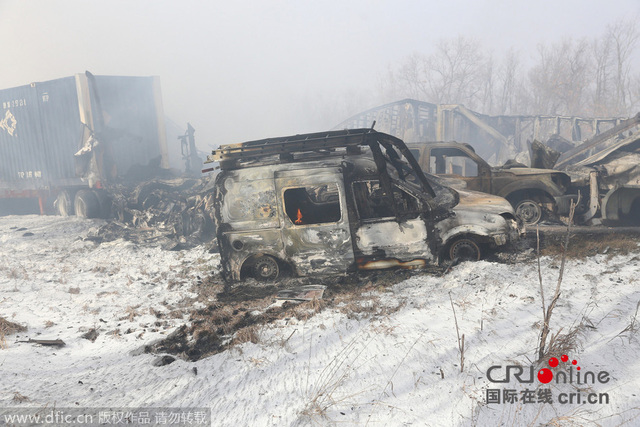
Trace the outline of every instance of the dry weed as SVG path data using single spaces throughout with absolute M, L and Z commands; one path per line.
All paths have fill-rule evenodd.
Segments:
M 24 331 L 28 328 L 13 322 L 11 322 L 0 316 L 0 349 L 4 349 L 7 348 L 6 341 L 6 336 L 11 335 L 15 333 Z
M 256 344 L 260 342 L 259 329 L 258 325 L 253 325 L 246 327 L 239 330 L 235 333 L 232 343 L 232 345 L 237 345 L 249 342 Z
M 140 316 L 137 310 L 140 306 L 141 305 L 138 305 L 134 306 L 128 306 L 126 310 L 127 315 L 119 320 L 128 320 L 129 322 L 133 322 L 136 316 Z
M 25 396 L 18 392 L 14 392 L 14 395 L 12 399 L 12 402 L 19 403 L 27 402 L 31 400 L 26 396 Z

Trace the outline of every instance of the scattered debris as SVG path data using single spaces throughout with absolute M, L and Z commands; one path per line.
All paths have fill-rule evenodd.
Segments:
M 98 242 L 110 241 L 121 238 L 138 243 L 157 244 L 168 250 L 179 250 L 212 240 L 215 235 L 215 228 L 213 218 L 213 194 L 210 190 L 212 185 L 213 176 L 202 179 L 184 179 L 162 180 L 158 179 L 145 182 L 134 187 L 124 185 L 112 186 L 111 191 L 113 196 L 112 215 L 115 218 L 89 235 L 86 239 Z
M 309 301 L 322 299 L 323 294 L 327 286 L 319 285 L 308 285 L 290 289 L 285 289 L 278 292 L 276 299 L 282 300 L 305 301 Z
M 62 347 L 66 345 L 65 342 L 59 339 L 54 340 L 30 339 L 29 340 L 23 341 L 16 341 L 19 343 L 24 343 L 39 344 L 45 346 L 49 346 Z
M 166 355 L 156 358 L 152 364 L 154 366 L 159 367 L 168 365 L 172 363 L 176 360 L 173 356 Z
M 0 317 L 0 335 L 11 335 L 18 332 L 22 332 L 28 330 L 25 326 L 9 321 L 2 317 Z
M 83 338 L 92 341 L 90 342 L 95 342 L 95 341 L 99 335 L 99 334 L 96 328 L 91 328 L 90 330 L 80 336 Z

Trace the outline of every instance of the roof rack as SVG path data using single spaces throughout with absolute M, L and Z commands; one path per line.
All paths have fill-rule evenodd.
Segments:
M 345 148 L 347 154 L 358 154 L 362 145 L 370 148 L 384 187 L 388 194 L 392 194 L 389 180 L 386 170 L 386 160 L 381 148 L 386 150 L 387 158 L 396 169 L 401 177 L 405 174 L 400 158 L 395 150 L 400 151 L 408 161 L 411 169 L 424 190 L 435 197 L 435 193 L 424 176 L 417 162 L 403 141 L 391 135 L 376 131 L 371 128 L 358 128 L 297 135 L 285 137 L 272 138 L 222 146 L 207 157 L 206 163 L 218 161 L 222 170 L 229 170 L 255 166 L 260 160 L 275 156 L 280 156 L 279 161 L 284 162 L 307 159 L 310 154 L 326 156 L 336 152 L 336 149 Z
M 354 129 L 297 135 L 285 137 L 272 138 L 222 146 L 207 157 L 206 163 L 218 161 L 222 169 L 229 169 L 241 167 L 241 163 L 276 155 L 280 155 L 283 162 L 292 160 L 294 154 L 318 152 L 326 154 L 338 148 L 345 148 L 350 151 L 358 152 L 357 147 L 369 145 L 370 140 L 381 134 L 367 127 L 362 129 Z

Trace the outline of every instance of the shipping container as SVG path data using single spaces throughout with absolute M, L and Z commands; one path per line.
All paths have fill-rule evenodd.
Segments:
M 42 212 L 63 192 L 72 200 L 80 189 L 101 189 L 110 183 L 121 179 L 141 165 L 147 165 L 152 160 L 162 167 L 168 167 L 167 149 L 159 77 L 97 76 L 87 73 L 8 89 L 0 90 L 0 199 L 23 197 L 39 198 Z

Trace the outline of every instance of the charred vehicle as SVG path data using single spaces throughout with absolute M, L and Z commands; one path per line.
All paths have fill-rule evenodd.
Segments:
M 566 195 L 571 179 L 567 174 L 556 170 L 532 168 L 519 164 L 494 168 L 477 154 L 469 144 L 454 142 L 426 142 L 424 143 L 407 143 L 409 147 L 424 171 L 446 178 L 453 178 L 447 181 L 455 185 L 456 180 L 469 190 L 493 194 L 507 199 L 513 207 L 517 216 L 527 225 L 537 224 L 547 216 L 555 214 L 568 215 L 571 197 Z
M 564 170 L 572 179 L 571 194 L 582 194 L 578 219 L 584 223 L 598 224 L 602 222 L 614 225 L 640 225 L 640 113 L 634 117 L 623 121 L 616 126 L 564 153 L 560 156 L 555 168 Z
M 293 275 L 342 274 L 360 269 L 419 268 L 446 258 L 479 259 L 487 248 L 504 245 L 518 236 L 519 231 L 513 210 L 506 200 L 494 196 L 464 191 L 458 192 L 441 184 L 438 178 L 423 173 L 414 157 L 401 139 L 369 129 L 353 129 L 269 139 L 223 146 L 209 155 L 208 162 L 219 161 L 221 170 L 216 179 L 214 206 L 223 275 L 227 281 L 239 281 L 251 276 L 264 280 L 273 280 L 288 269 Z

